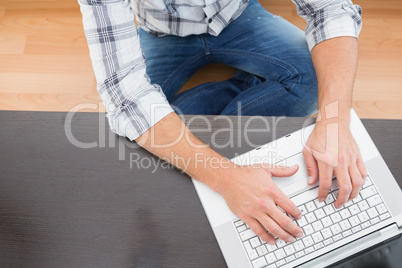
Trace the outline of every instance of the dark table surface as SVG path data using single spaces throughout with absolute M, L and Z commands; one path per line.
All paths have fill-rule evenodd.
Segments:
M 124 138 L 118 137 L 110 132 L 104 114 L 78 113 L 73 116 L 71 123 L 71 136 L 65 128 L 66 113 L 50 112 L 22 112 L 0 111 L 0 267 L 226 267 L 225 262 L 189 177 L 170 166 L 164 165 L 144 150 Z M 207 121 L 196 117 L 186 116 L 186 121 L 198 137 L 229 158 L 301 128 L 305 118 L 265 118 L 264 125 L 262 119 L 245 117 L 227 119 L 209 116 Z M 400 186 L 402 182 L 401 150 L 402 120 L 362 120 Z M 80 148 L 71 143 L 67 137 L 73 138 L 91 148 Z M 244 134 L 242 130 L 245 124 L 261 131 Z M 229 145 L 229 127 L 232 131 L 234 143 Z M 135 163 L 136 159 L 145 159 L 140 169 Z M 227 129 L 214 135 L 214 131 L 223 128 Z M 276 135 L 272 126 L 276 119 Z M 167 173 L 176 174 L 165 179 Z M 267 122 L 271 124 L 270 130 L 265 126 Z

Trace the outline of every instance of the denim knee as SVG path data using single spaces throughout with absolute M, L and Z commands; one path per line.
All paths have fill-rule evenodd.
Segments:
M 299 81 L 296 87 L 294 87 L 293 94 L 300 98 L 300 116 L 307 116 L 313 114 L 317 111 L 318 95 L 318 85 L 317 78 L 314 66 L 310 56 L 303 65 L 303 70 L 300 74 Z

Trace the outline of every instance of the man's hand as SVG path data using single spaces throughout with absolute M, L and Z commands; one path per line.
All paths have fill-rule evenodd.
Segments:
M 303 153 L 310 178 L 310 183 L 314 183 L 319 176 L 320 184 L 318 197 L 320 201 L 326 197 L 330 188 L 333 174 L 337 176 L 340 191 L 334 207 L 339 208 L 349 200 L 357 196 L 367 174 L 359 149 L 350 131 L 350 111 L 352 104 L 352 92 L 357 63 L 358 47 L 358 40 L 353 37 L 346 36 L 329 39 L 318 44 L 311 50 L 312 58 L 318 79 L 318 104 L 319 114 L 315 128 L 308 140 Z
M 270 244 L 275 244 L 275 236 L 287 242 L 293 242 L 295 237 L 299 238 L 303 236 L 302 230 L 284 213 L 278 207 L 280 207 L 295 219 L 299 219 L 302 215 L 300 211 L 288 197 L 277 187 L 271 176 L 280 177 L 290 177 L 298 171 L 298 165 L 290 167 L 277 167 L 273 166 L 269 168 L 246 166 L 236 166 L 233 170 L 233 176 L 222 179 L 222 183 L 218 191 L 224 198 L 230 209 L 246 223 L 250 226 L 254 233 Z
M 303 152 L 308 174 L 308 184 L 314 184 L 319 177 L 319 189 L 318 198 L 321 202 L 325 200 L 331 187 L 333 174 L 337 177 L 339 188 L 339 192 L 338 197 L 334 205 L 337 209 L 350 200 L 355 198 L 364 184 L 367 172 L 358 147 L 349 129 L 349 126 L 338 123 L 327 123 L 319 121 L 316 125 L 306 144 Z
M 281 177 L 287 177 L 296 173 L 298 166 L 290 167 L 277 167 L 271 166 L 267 168 L 252 166 L 240 166 L 218 154 L 194 136 L 175 113 L 171 113 L 156 124 L 136 140 L 144 148 L 170 162 L 194 178 L 204 183 L 224 197 L 231 210 L 245 222 L 249 225 L 251 229 L 265 241 L 271 244 L 275 244 L 274 236 L 289 242 L 294 241 L 294 236 L 299 237 L 303 235 L 302 230 L 276 206 L 279 206 L 296 220 L 301 216 L 301 212 L 281 191 L 272 180 L 272 176 Z M 152 138 L 157 142 L 158 146 L 152 146 Z M 220 163 L 217 167 L 214 163 Z

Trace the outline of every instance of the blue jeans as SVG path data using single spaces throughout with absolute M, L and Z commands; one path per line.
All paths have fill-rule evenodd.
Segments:
M 177 112 L 187 114 L 233 115 L 292 116 L 306 116 L 315 112 L 317 105 L 317 79 L 303 31 L 285 20 L 266 11 L 257 0 L 251 0 L 249 5 L 240 17 L 225 28 L 218 37 L 206 34 L 183 37 L 171 36 L 157 37 L 140 29 L 140 40 L 146 60 L 147 71 L 152 83 L 159 84 L 164 92 L 168 100 Z M 210 63 L 221 63 L 237 68 L 235 75 L 227 81 L 206 83 L 178 94 L 177 93 L 196 71 Z

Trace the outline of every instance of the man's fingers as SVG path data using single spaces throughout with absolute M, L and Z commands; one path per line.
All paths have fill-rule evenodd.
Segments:
M 286 231 L 285 232 L 284 226 L 281 226 L 280 220 L 284 221 L 282 218 L 277 221 L 272 218 L 271 219 L 272 215 L 264 214 L 258 219 L 261 223 L 272 235 L 289 243 L 294 242 L 294 235 Z M 278 212 L 288 219 L 290 222 L 294 224 L 286 215 L 277 208 Z M 286 225 L 289 225 L 285 227 L 289 228 L 290 225 L 291 224 L 287 222 L 286 221 Z M 296 228 L 300 228 L 298 227 L 296 226 Z
M 319 161 L 318 163 L 319 173 L 319 186 L 318 199 L 321 203 L 322 202 L 326 199 L 332 185 L 333 169 L 331 166 L 323 162 Z
M 268 215 L 285 231 L 293 236 L 298 238 L 302 237 L 303 233 L 300 227 L 298 227 L 294 221 L 278 208 L 277 208 Z M 285 238 L 285 239 L 281 237 L 277 236 L 283 240 L 288 242 L 289 237 Z
M 294 165 L 289 167 L 287 166 L 274 166 L 270 168 L 266 169 L 271 173 L 272 176 L 279 177 L 289 177 L 293 175 L 298 171 L 299 167 L 298 165 Z
M 277 204 L 278 205 L 286 212 L 291 215 L 294 219 L 300 219 L 302 216 L 302 214 L 298 208 L 284 193 L 280 194 L 278 199 L 275 200 Z
M 313 184 L 317 181 L 318 177 L 318 167 L 316 159 L 313 156 L 305 147 L 303 150 L 303 152 L 304 160 L 306 165 L 308 176 L 308 183 L 309 185 Z
M 270 234 L 267 231 L 256 219 L 249 218 L 249 219 L 243 221 L 250 227 L 253 232 L 263 240 L 272 245 L 274 245 L 276 242 L 275 238 Z
M 358 196 L 359 192 L 362 187 L 364 183 L 364 181 L 358 168 L 356 164 L 354 164 L 349 167 L 349 174 L 351 179 L 352 187 L 352 191 L 350 195 L 349 200 L 356 198 Z
M 334 204 L 335 208 L 339 209 L 339 208 L 347 202 L 348 202 L 350 195 L 352 191 L 352 186 L 351 181 L 348 170 L 345 168 L 339 168 L 335 170 L 339 188 L 338 196 Z

